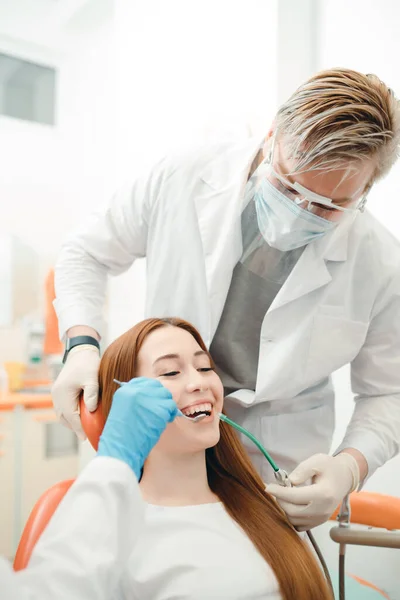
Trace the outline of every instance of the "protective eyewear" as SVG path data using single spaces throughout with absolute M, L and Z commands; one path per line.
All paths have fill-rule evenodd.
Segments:
M 274 135 L 269 153 L 264 162 L 268 169 L 266 175 L 269 180 L 278 190 L 295 203 L 299 205 L 304 205 L 303 208 L 322 217 L 321 211 L 326 211 L 326 217 L 332 216 L 332 211 L 339 211 L 339 213 L 354 213 L 357 211 L 363 212 L 366 205 L 368 192 L 366 192 L 358 199 L 353 202 L 346 202 L 345 205 L 341 205 L 329 198 L 318 194 L 296 182 L 291 182 L 275 170 L 273 166 L 273 162 L 275 143 L 275 137 Z

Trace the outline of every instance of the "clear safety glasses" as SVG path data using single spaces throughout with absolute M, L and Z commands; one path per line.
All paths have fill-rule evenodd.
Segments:
M 262 165 L 263 176 L 281 193 L 298 205 L 316 215 L 331 221 L 340 218 L 342 214 L 353 214 L 358 211 L 364 211 L 367 200 L 367 191 L 359 198 L 353 201 L 347 201 L 343 204 L 339 204 L 331 199 L 320 195 L 304 187 L 300 184 L 296 182 L 291 182 L 275 170 L 273 166 L 273 161 L 275 142 L 275 135 L 272 140 L 270 151 Z

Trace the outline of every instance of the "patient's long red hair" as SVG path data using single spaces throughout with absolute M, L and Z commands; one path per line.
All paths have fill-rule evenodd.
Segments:
M 235 431 L 227 424 L 220 422 L 220 440 L 216 446 L 206 451 L 208 479 L 211 490 L 218 496 L 233 519 L 238 523 L 273 570 L 278 581 L 283 600 L 333 600 L 332 596 L 321 570 L 310 550 L 296 532 L 281 509 L 274 500 L 265 490 L 264 484 L 247 455 Z M 184 329 L 192 335 L 203 350 L 208 351 L 198 331 L 189 322 L 176 318 L 157 319 L 153 318 L 142 321 L 117 339 L 107 348 L 101 360 L 99 378 L 101 405 L 104 416 L 107 417 L 117 385 L 112 380 L 128 381 L 136 376 L 138 354 L 146 337 L 153 331 L 161 327 L 172 326 Z

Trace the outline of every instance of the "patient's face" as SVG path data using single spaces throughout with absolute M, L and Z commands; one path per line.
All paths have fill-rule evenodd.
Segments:
M 138 356 L 137 376 L 156 378 L 170 391 L 180 410 L 189 416 L 203 412 L 209 415 L 199 422 L 193 423 L 179 416 L 168 425 L 156 447 L 164 452 L 183 454 L 197 452 L 216 445 L 219 440 L 219 419 L 217 415 L 223 409 L 223 387 L 220 379 L 211 366 L 209 358 L 189 332 L 177 327 L 165 326 L 154 331 L 146 338 Z

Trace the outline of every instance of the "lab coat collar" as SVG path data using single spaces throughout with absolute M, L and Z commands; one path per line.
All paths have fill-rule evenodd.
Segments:
M 249 169 L 256 154 L 261 147 L 266 136 L 265 131 L 264 134 L 259 134 L 244 140 L 239 143 L 235 143 L 230 146 L 221 144 L 220 153 L 208 163 L 201 173 L 200 178 L 211 187 L 216 190 L 220 190 L 224 189 L 234 182 L 242 180 L 246 175 L 245 171 Z
M 347 260 L 348 250 L 349 236 L 358 213 L 354 215 L 345 215 L 342 222 L 333 230 L 318 240 L 314 243 L 317 254 L 327 261 L 334 261 L 339 262 Z
M 271 311 L 279 308 L 295 300 L 328 284 L 333 279 L 327 265 L 328 261 L 344 261 L 347 259 L 348 245 L 348 240 L 351 228 L 355 218 L 348 218 L 325 236 L 308 245 L 305 249 L 297 264 L 271 306 Z

